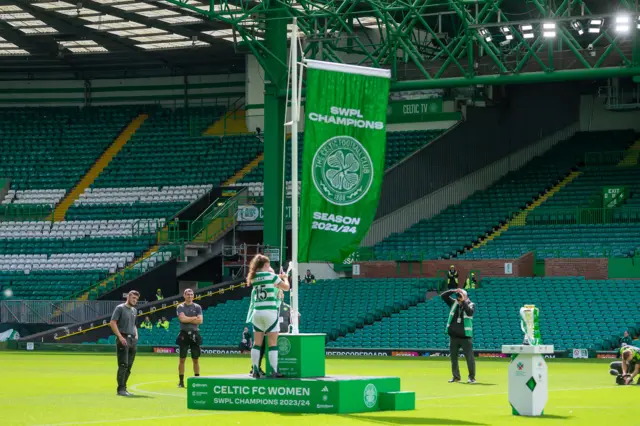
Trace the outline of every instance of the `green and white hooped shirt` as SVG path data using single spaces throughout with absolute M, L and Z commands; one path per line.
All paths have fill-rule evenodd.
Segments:
M 278 288 L 275 286 L 281 282 L 279 276 L 271 272 L 259 272 L 255 274 L 251 284 L 255 291 L 255 295 L 253 299 L 253 306 L 255 310 L 272 310 L 277 311 L 279 303 L 277 296 Z

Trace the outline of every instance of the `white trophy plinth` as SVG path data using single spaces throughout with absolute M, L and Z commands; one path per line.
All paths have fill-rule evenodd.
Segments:
M 542 416 L 548 397 L 548 378 L 547 365 L 544 359 L 543 354 L 551 354 L 555 351 L 553 345 L 537 345 L 533 346 L 523 345 L 502 345 L 502 353 L 512 354 L 508 376 L 508 397 L 514 415 L 529 416 Z

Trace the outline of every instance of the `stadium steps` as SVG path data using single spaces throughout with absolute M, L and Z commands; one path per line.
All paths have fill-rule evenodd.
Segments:
M 250 133 L 246 125 L 246 111 L 241 109 L 239 110 L 231 111 L 227 112 L 224 116 L 210 126 L 203 132 L 203 136 L 220 136 L 229 135 L 246 134 Z
M 192 243 L 197 244 L 205 244 L 215 241 L 222 236 L 234 226 L 234 223 L 230 221 L 225 224 L 222 218 L 216 218 L 209 223 L 192 241 Z
M 630 166 L 634 166 L 638 165 L 638 161 L 640 157 L 640 139 L 628 148 L 625 157 L 619 162 L 618 166 L 621 167 Z
M 90 290 L 94 288 L 106 288 L 108 284 L 112 283 L 116 278 L 116 277 L 125 273 L 125 271 L 133 269 L 136 265 L 149 258 L 158 250 L 158 246 L 154 245 L 148 249 L 145 253 L 133 262 L 121 270 L 113 274 L 106 278 L 96 286 L 92 286 L 84 291 L 81 296 L 79 296 L 77 300 L 89 300 Z
M 523 226 L 526 224 L 526 220 L 529 213 L 538 207 L 546 201 L 552 197 L 563 188 L 577 178 L 583 173 L 579 171 L 573 171 L 560 182 L 553 187 L 543 195 L 537 199 L 519 214 L 509 222 L 514 226 Z
M 487 237 L 475 244 L 470 251 L 481 247 L 498 237 L 509 229 L 510 226 L 525 226 L 528 214 L 547 200 L 552 197 L 565 186 L 580 176 L 582 172 L 575 171 L 570 173 L 561 181 L 544 194 L 536 199 L 528 206 L 518 214 Z
M 261 163 L 264 159 L 264 153 L 262 153 L 253 160 L 247 164 L 233 176 L 224 183 L 223 186 L 231 186 L 240 181 L 241 180 Z
M 89 170 L 76 185 L 58 205 L 55 209 L 53 215 L 54 221 L 63 221 L 68 210 L 79 197 L 95 180 L 109 164 L 111 161 L 121 150 L 145 121 L 149 116 L 146 114 L 140 114 L 128 124 L 109 147 L 103 153 Z

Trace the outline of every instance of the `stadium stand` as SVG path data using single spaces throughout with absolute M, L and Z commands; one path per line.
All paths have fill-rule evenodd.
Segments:
M 555 345 L 559 349 L 580 348 L 606 350 L 616 347 L 620 335 L 626 330 L 640 331 L 638 317 L 620 309 L 619 295 L 640 291 L 640 281 L 586 280 L 581 277 L 527 278 L 498 278 L 484 277 L 481 289 L 469 290 L 469 296 L 477 305 L 478 314 L 474 320 L 474 346 L 479 349 L 498 350 L 504 344 L 520 344 L 522 337 L 518 313 L 523 304 L 533 303 L 541 309 L 541 332 L 544 343 Z M 360 348 L 371 349 L 392 348 L 419 349 L 448 347 L 448 337 L 444 331 L 449 308 L 437 296 L 424 302 L 426 291 L 436 289 L 438 279 L 359 279 L 355 280 L 322 280 L 315 284 L 301 284 L 300 295 L 301 329 L 305 332 L 324 332 L 331 339 L 326 345 L 331 348 Z M 239 300 L 231 300 L 209 308 L 204 313 L 205 317 L 217 319 L 204 322 L 201 331 L 205 344 L 217 346 L 238 346 L 250 300 L 246 297 Z M 161 345 L 174 345 L 175 335 L 159 329 L 140 331 L 140 344 Z M 179 330 L 177 319 L 172 319 L 169 330 Z M 573 302 L 572 309 L 567 310 L 567 299 Z
M 640 204 L 640 175 L 638 167 L 605 167 L 591 168 L 583 170 L 582 174 L 555 196 L 551 198 L 541 205 L 540 209 L 546 208 L 589 207 L 593 197 L 599 195 L 601 200 L 602 187 L 609 186 L 628 186 L 633 196 L 633 202 L 630 200 L 629 204 L 636 205 Z
M 12 178 L 12 189 L 19 191 L 13 194 L 15 199 L 29 199 L 33 204 L 44 203 L 49 204 L 57 202 L 66 191 L 73 187 L 90 167 L 96 159 L 110 144 L 120 131 L 136 114 L 138 107 L 130 106 L 115 106 L 92 108 L 55 108 L 49 107 L 0 109 L 0 145 L 2 149 L 0 156 L 0 175 Z M 49 192 L 29 193 L 21 192 L 30 190 L 52 190 Z
M 354 331 L 359 328 L 419 303 L 423 300 L 427 291 L 436 289 L 439 279 L 390 279 L 354 280 L 320 280 L 315 284 L 300 284 L 299 303 L 305 332 L 323 332 L 334 338 Z M 208 309 L 203 313 L 207 317 L 220 319 L 215 321 L 204 321 L 201 332 L 206 343 L 213 345 L 237 345 L 243 327 L 249 305 L 249 297 L 238 300 L 231 300 Z M 164 330 L 154 330 L 150 332 L 144 330 L 140 336 L 141 341 L 150 344 L 172 344 L 171 339 L 163 334 Z M 175 330 L 179 329 L 179 321 L 173 318 L 170 328 Z
M 524 304 L 533 303 L 541 309 L 541 333 L 544 343 L 552 344 L 558 349 L 582 348 L 601 350 L 607 350 L 616 346 L 620 335 L 626 330 L 636 331 L 640 326 L 637 316 L 629 316 L 627 311 L 620 308 L 620 294 L 631 294 L 640 290 L 640 281 L 589 280 L 579 277 L 558 277 L 554 278 L 484 278 L 481 289 L 468 291 L 470 298 L 476 303 L 478 315 L 474 318 L 474 346 L 480 349 L 499 350 L 502 344 L 521 344 L 522 334 L 519 325 L 518 311 Z M 328 347 L 387 348 L 448 348 L 448 337 L 444 332 L 449 309 L 439 298 L 435 298 L 401 311 L 329 343 Z M 567 303 L 570 299 L 572 308 L 567 310 Z
M 533 160 L 519 170 L 510 173 L 486 190 L 478 191 L 458 205 L 452 206 L 431 219 L 418 222 L 402 233 L 394 233 L 374 246 L 375 257 L 379 259 L 433 259 L 454 257 L 480 239 L 486 237 L 556 185 L 562 185 L 565 176 L 583 160 L 585 152 L 623 149 L 631 143 L 635 137 L 634 132 L 612 132 L 579 133 L 570 139 L 555 146 L 542 156 Z
M 29 108 L 0 110 L 0 127 L 3 131 L 0 141 L 2 148 L 0 172 L 12 178 L 12 187 L 3 201 L 4 206 L 15 205 L 34 210 L 42 205 L 54 206 L 77 184 L 128 123 L 143 110 L 150 113 L 150 117 L 107 167 L 93 185 L 82 192 L 61 221 L 30 220 L 0 222 L 0 271 L 10 271 L 10 278 L 2 281 L 1 288 L 16 288 L 14 295 L 22 297 L 39 297 L 27 287 L 41 288 L 56 282 L 55 278 L 41 273 L 47 271 L 91 270 L 95 272 L 72 285 L 61 286 L 58 291 L 48 291 L 42 294 L 63 298 L 76 294 L 81 290 L 102 281 L 109 274 L 120 270 L 143 255 L 144 260 L 133 266 L 138 272 L 166 259 L 167 254 L 154 248 L 156 231 L 162 227 L 166 220 L 229 177 L 258 154 L 260 143 L 254 137 L 238 136 L 225 140 L 218 137 L 191 136 L 205 130 L 224 112 L 223 108 L 191 109 L 164 109 L 154 106 L 120 106 L 87 108 Z M 21 280 L 16 272 L 31 276 L 28 280 Z M 97 297 L 101 291 L 95 291 L 90 296 Z
M 93 184 L 94 188 L 148 187 L 173 187 L 183 185 L 198 185 L 207 184 L 218 186 L 260 153 L 262 145 L 261 141 L 253 135 L 227 136 L 222 138 L 213 136 L 191 136 L 188 112 L 182 109 L 175 110 L 159 109 L 152 114 Z M 214 121 L 225 111 L 220 108 L 212 108 L 210 120 Z
M 640 223 L 634 224 L 561 225 L 563 224 L 516 227 L 510 227 L 509 230 L 479 249 L 475 249 L 458 257 L 464 259 L 496 259 L 517 258 L 529 252 L 535 252 L 537 258 L 620 257 L 633 257 L 640 248 Z

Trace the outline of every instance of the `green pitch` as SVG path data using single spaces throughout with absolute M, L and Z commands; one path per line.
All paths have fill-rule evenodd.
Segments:
M 542 419 L 513 417 L 507 399 L 507 360 L 478 359 L 478 384 L 447 384 L 450 375 L 448 359 L 327 359 L 327 373 L 335 375 L 388 375 L 401 377 L 403 390 L 416 391 L 416 410 L 408 412 L 388 412 L 334 416 L 257 413 L 187 411 L 185 390 L 177 388 L 177 358 L 172 356 L 138 355 L 128 387 L 138 398 L 123 398 L 115 395 L 116 357 L 110 354 L 52 354 L 17 352 L 0 352 L 0 424 L 9 426 L 28 425 L 209 425 L 306 425 L 453 425 L 597 425 L 636 422 L 640 386 L 618 387 L 608 372 L 608 363 L 595 361 L 549 360 L 549 401 Z M 201 361 L 203 375 L 248 373 L 249 360 L 245 358 L 204 357 Z

